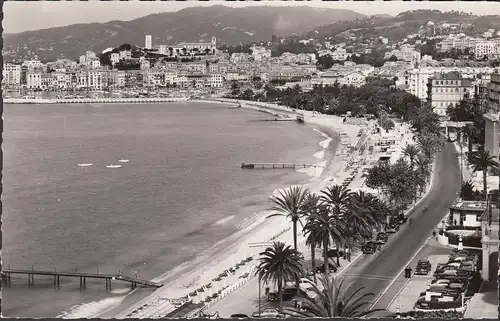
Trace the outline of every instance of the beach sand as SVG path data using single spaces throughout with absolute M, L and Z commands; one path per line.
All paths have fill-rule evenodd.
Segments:
M 289 222 L 281 217 L 266 219 L 270 212 L 255 213 L 252 217 L 255 221 L 250 225 L 198 255 L 196 259 L 185 263 L 153 280 L 162 283 L 163 287 L 156 290 L 148 290 L 132 291 L 122 297 L 81 306 L 65 314 L 63 318 L 89 318 L 93 317 L 110 318 L 156 318 L 164 316 L 174 309 L 173 305 L 171 300 L 183 297 L 204 285 L 208 284 L 222 272 L 250 256 L 256 258 L 262 247 L 250 247 L 251 243 L 267 242 L 277 240 L 283 240 L 290 244 L 290 237 L 292 233 Z M 347 145 L 356 146 L 359 139 L 357 135 L 361 127 L 357 125 L 346 124 L 341 117 L 316 114 L 300 111 L 304 116 L 305 123 L 311 125 L 323 135 L 325 139 L 320 142 L 315 156 L 318 160 L 318 165 L 327 167 L 308 168 L 299 170 L 307 173 L 312 179 L 303 186 L 314 192 L 318 192 L 325 187 L 334 184 L 341 184 L 342 172 L 349 161 L 356 157 L 344 151 Z M 234 275 L 228 277 L 218 282 L 212 282 L 212 288 L 205 290 L 205 294 L 199 294 L 194 300 L 203 300 L 206 294 L 228 286 L 235 288 L 240 286 L 248 279 L 240 277 L 252 271 L 252 267 L 257 262 L 253 260 L 235 271 Z M 281 117 L 296 117 L 296 113 L 291 109 L 280 106 L 266 104 L 258 105 L 241 101 L 242 107 L 260 110 L 270 110 L 272 114 L 279 113 Z M 335 155 L 335 151 L 342 151 L 341 155 Z M 329 154 L 334 155 L 329 159 L 325 159 Z M 344 133 L 341 138 L 339 133 Z

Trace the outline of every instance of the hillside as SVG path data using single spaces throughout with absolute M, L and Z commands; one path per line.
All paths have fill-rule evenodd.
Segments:
M 383 15 L 375 16 L 355 21 L 339 22 L 315 28 L 304 35 L 307 37 L 313 37 L 323 39 L 342 35 L 344 31 L 349 31 L 351 36 L 354 36 L 368 39 L 380 36 L 386 37 L 394 41 L 398 41 L 410 34 L 415 34 L 424 31 L 420 28 L 432 20 L 436 26 L 445 22 L 450 23 L 458 23 L 461 25 L 459 30 L 443 30 L 437 26 L 434 31 L 435 35 L 463 32 L 471 36 L 480 34 L 485 31 L 491 28 L 497 30 L 500 28 L 500 16 L 477 16 L 461 12 L 454 11 L 448 12 L 442 12 L 438 10 L 415 10 L 401 13 L 395 17 Z
M 193 7 L 174 12 L 169 12 L 154 14 L 129 21 L 112 21 L 105 23 L 78 24 L 62 27 L 31 31 L 15 34 L 4 34 L 4 56 L 6 60 L 20 60 L 32 58 L 37 55 L 39 60 L 46 61 L 64 57 L 75 59 L 88 50 L 94 51 L 98 53 L 109 47 L 116 47 L 125 43 L 144 45 L 144 34 L 149 33 L 153 36 L 153 44 L 174 44 L 178 42 L 192 42 L 209 41 L 212 36 L 218 37 L 218 44 L 236 44 L 270 40 L 273 34 L 279 36 L 287 36 L 297 33 L 301 34 L 306 30 L 310 30 L 318 26 L 325 25 L 342 20 L 346 21 L 365 18 L 365 16 L 350 10 L 327 9 L 306 7 L 277 7 L 255 6 L 240 8 L 231 8 L 218 5 L 207 7 Z

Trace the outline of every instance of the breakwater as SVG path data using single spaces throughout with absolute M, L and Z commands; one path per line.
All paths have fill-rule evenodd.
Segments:
M 174 102 L 179 102 L 188 101 L 190 97 L 155 97 L 153 98 L 83 98 L 61 99 L 52 99 L 38 98 L 34 99 L 14 98 L 6 98 L 2 101 L 7 104 L 59 104 L 82 103 L 151 103 Z

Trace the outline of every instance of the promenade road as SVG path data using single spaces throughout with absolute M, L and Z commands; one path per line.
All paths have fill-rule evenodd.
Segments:
M 374 302 L 380 296 L 391 283 L 393 279 L 398 277 L 401 272 L 415 254 L 431 235 L 434 228 L 441 221 L 448 210 L 448 208 L 457 197 L 456 193 L 460 188 L 460 173 L 456 150 L 452 144 L 447 143 L 436 157 L 435 173 L 433 179 L 433 185 L 430 191 L 422 201 L 415 206 L 410 215 L 413 221 L 411 225 L 407 224 L 401 227 L 399 232 L 390 236 L 388 241 L 376 255 L 366 255 L 355 262 L 349 269 L 347 282 L 353 281 L 353 289 L 364 287 L 366 292 L 375 293 Z M 375 308 L 381 308 L 378 304 Z

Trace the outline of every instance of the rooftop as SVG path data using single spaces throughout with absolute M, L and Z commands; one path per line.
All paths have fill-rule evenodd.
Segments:
M 476 211 L 483 212 L 487 207 L 487 203 L 484 201 L 465 201 L 461 199 L 457 199 L 450 207 L 450 209 L 461 210 Z

